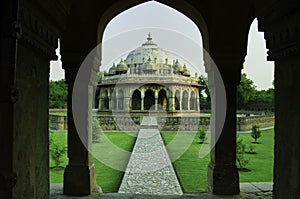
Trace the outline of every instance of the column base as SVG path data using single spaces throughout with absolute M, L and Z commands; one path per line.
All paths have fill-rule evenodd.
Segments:
M 236 165 L 219 165 L 217 166 L 213 163 L 209 163 L 208 167 L 207 176 L 208 176 L 207 183 L 207 192 L 212 193 L 218 195 L 232 195 L 239 194 L 239 192 L 240 194 L 238 169 L 237 169 Z
M 64 172 L 63 193 L 66 195 L 78 196 L 89 195 L 96 189 L 96 182 L 95 167 L 93 163 L 91 166 L 86 166 L 78 165 L 80 166 L 74 165 L 67 165 L 67 166 Z

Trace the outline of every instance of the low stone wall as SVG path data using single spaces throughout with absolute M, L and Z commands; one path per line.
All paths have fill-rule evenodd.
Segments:
M 267 115 L 263 116 L 255 116 L 241 117 L 237 118 L 237 129 L 238 131 L 242 131 L 251 130 L 252 129 L 252 125 L 255 124 L 259 126 L 261 128 L 269 127 L 274 126 L 274 115 Z
M 49 116 L 49 126 L 50 130 L 67 130 L 67 117 L 66 115 L 62 115 L 50 113 Z
M 202 116 L 200 117 L 157 117 L 158 126 L 161 131 L 197 131 L 198 129 L 202 129 L 206 130 L 209 129 L 210 117 L 206 116 Z M 98 120 L 102 130 L 105 131 L 115 130 L 116 131 L 138 131 L 139 129 L 142 117 L 138 116 L 131 116 L 133 117 L 124 116 L 98 115 L 93 117 Z M 244 131 L 251 130 L 253 124 L 256 124 L 262 128 L 274 126 L 274 115 L 267 115 L 263 116 L 259 116 L 237 117 L 237 131 Z M 50 113 L 49 117 L 51 130 L 67 130 L 67 116 L 53 113 Z

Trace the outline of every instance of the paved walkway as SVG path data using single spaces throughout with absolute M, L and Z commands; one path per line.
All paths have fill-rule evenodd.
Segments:
M 156 195 L 181 195 L 184 193 L 182 191 L 172 164 L 165 147 L 158 128 L 157 122 L 155 117 L 143 117 L 143 119 L 138 135 L 137 139 L 124 175 L 121 185 L 119 189 L 119 193 L 149 194 Z

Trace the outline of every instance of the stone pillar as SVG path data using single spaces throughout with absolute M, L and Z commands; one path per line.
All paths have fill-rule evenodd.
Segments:
M 100 88 L 99 97 L 98 110 L 101 111 L 104 109 L 104 101 L 102 97 L 102 93 Z
M 196 102 L 194 102 L 196 107 L 196 109 L 199 113 L 200 109 L 200 101 L 199 96 L 196 96 Z
M 143 89 L 141 91 L 141 110 L 144 110 L 144 101 L 145 93 Z
M 179 109 L 181 112 L 183 106 L 182 102 L 183 104 L 182 95 L 182 87 L 180 90 L 179 103 Z
M 190 95 L 191 91 L 189 91 L 188 93 L 188 97 L 187 101 L 188 99 L 187 104 L 187 110 L 190 110 L 190 103 L 191 93 Z
M 206 68 L 211 68 L 208 72 L 208 80 L 212 104 L 211 119 L 211 142 L 212 146 L 210 162 L 208 166 L 208 180 L 207 191 L 214 194 L 227 195 L 239 194 L 239 180 L 238 171 L 236 165 L 236 94 L 238 79 L 240 75 L 240 63 L 238 63 L 231 57 L 220 59 L 214 59 L 218 67 L 223 78 L 224 86 L 222 86 L 222 79 L 217 73 L 215 68 L 209 67 L 206 62 Z
M 299 198 L 300 190 L 300 150 L 299 146 L 300 140 L 300 86 L 300 80 L 299 76 L 300 72 L 300 50 L 299 43 L 300 33 L 299 29 L 300 25 L 299 19 L 300 15 L 299 6 L 297 2 L 297 9 L 295 8 L 296 4 L 289 4 L 289 2 L 281 2 L 273 10 L 268 13 L 263 13 L 263 16 L 258 18 L 260 31 L 264 31 L 265 38 L 267 42 L 268 56 L 268 61 L 275 61 L 275 132 L 274 177 L 273 194 L 274 198 L 289 198 L 294 199 Z
M 113 101 L 112 103 L 112 98 L 110 90 L 108 90 L 108 101 L 109 105 L 108 110 L 112 111 L 112 105 Z
M 119 110 L 119 102 L 118 89 L 116 89 L 116 95 L 115 96 L 116 100 L 115 98 L 116 102 L 115 104 L 116 106 L 117 107 L 113 107 L 117 110 Z
M 169 106 L 168 110 L 169 108 L 169 111 L 175 111 L 175 96 L 173 95 L 175 95 L 173 91 L 171 90 L 170 89 L 168 98 L 169 104 L 168 102 Z
M 0 154 L 1 158 L 0 171 L 0 198 L 7 199 L 16 198 L 49 198 L 49 130 L 48 126 L 49 122 L 49 101 L 48 97 L 49 93 L 49 62 L 56 59 L 55 50 L 57 46 L 58 30 L 58 22 L 54 25 L 55 18 L 51 13 L 40 16 L 38 13 L 46 13 L 49 2 L 44 2 L 42 7 L 39 1 L 29 5 L 29 2 L 21 2 L 4 0 L 0 2 L 0 111 L 0 118 L 2 131 L 0 134 Z M 57 13 L 64 19 L 64 15 L 60 13 L 61 8 L 57 8 L 55 4 L 50 4 L 59 11 Z
M 158 109 L 158 92 L 159 91 L 155 90 L 155 111 L 159 110 Z
M 130 99 L 132 98 L 129 96 L 125 96 L 124 99 L 124 105 L 123 109 L 124 111 L 129 113 L 132 107 L 131 106 Z
M 80 84 L 80 90 L 73 90 L 74 83 L 77 73 L 78 68 L 73 68 L 69 67 L 65 69 L 66 78 L 68 85 L 68 157 L 69 161 L 64 173 L 63 193 L 67 195 L 73 195 L 77 196 L 82 195 L 88 195 L 94 190 L 96 185 L 95 179 L 95 167 L 92 161 L 92 157 L 87 148 L 91 147 L 91 121 L 92 113 L 90 105 L 93 87 L 85 80 L 78 80 L 77 84 Z M 80 115 L 80 119 L 76 121 L 77 123 L 75 127 L 75 119 L 77 119 L 73 117 Z M 72 109 L 72 103 L 77 103 L 76 109 Z M 63 60 L 63 65 L 68 66 L 67 62 Z M 73 91 L 75 92 L 74 95 L 75 99 L 73 101 Z

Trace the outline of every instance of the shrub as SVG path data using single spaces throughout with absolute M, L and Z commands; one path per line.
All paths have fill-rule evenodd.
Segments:
M 55 164 L 55 168 L 59 168 L 60 164 L 62 163 L 63 157 L 64 157 L 67 150 L 67 147 L 66 146 L 62 146 L 57 144 L 52 141 L 50 149 L 51 158 L 53 159 Z
M 251 126 L 253 127 L 252 128 L 251 137 L 256 141 L 253 143 L 258 143 L 257 140 L 257 139 L 261 137 L 261 133 L 259 129 L 259 126 L 255 124 Z
M 238 137 L 237 142 L 236 155 L 236 159 L 238 164 L 238 168 L 241 170 L 246 169 L 246 166 L 249 162 L 249 158 L 248 160 L 245 156 L 246 150 L 246 145 L 241 137 Z
M 198 131 L 199 133 L 200 144 L 206 143 L 204 142 L 207 140 L 206 133 L 203 129 L 199 129 Z
M 245 152 L 248 154 L 256 154 L 255 150 L 255 146 L 251 144 L 246 148 L 249 149 Z

